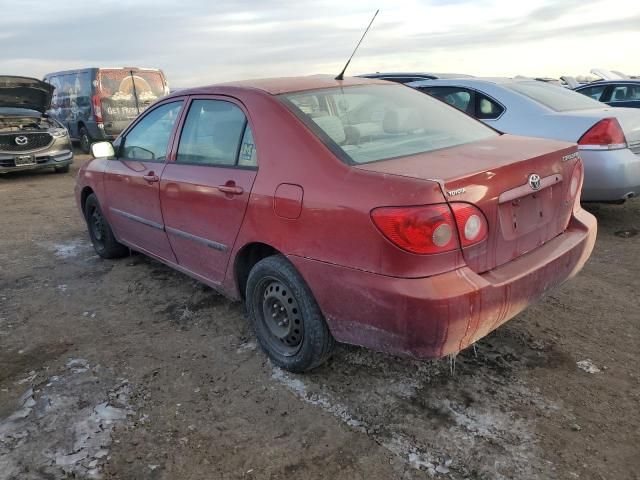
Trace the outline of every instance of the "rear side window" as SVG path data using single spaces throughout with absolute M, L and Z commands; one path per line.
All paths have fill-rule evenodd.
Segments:
M 496 102 L 483 94 L 477 93 L 476 96 L 476 118 L 487 120 L 497 119 L 503 113 L 504 109 L 501 105 Z
M 504 84 L 505 87 L 523 95 L 555 111 L 564 111 L 594 109 L 604 107 L 601 103 L 581 94 L 563 87 L 549 84 L 544 82 L 532 81 L 520 81 Z
M 176 163 L 198 164 L 216 166 L 255 166 L 257 162 L 253 137 L 244 114 L 241 109 L 231 102 L 216 100 L 194 100 L 191 105 L 182 131 L 176 159 Z
M 599 85 L 585 88 L 578 90 L 578 92 L 591 98 L 599 102 L 606 88 L 606 85 Z
M 181 110 L 183 102 L 179 101 L 165 104 L 154 109 L 142 118 L 127 134 L 124 140 L 121 157 L 127 159 L 133 159 L 149 161 L 165 161 L 169 141 L 173 128 Z

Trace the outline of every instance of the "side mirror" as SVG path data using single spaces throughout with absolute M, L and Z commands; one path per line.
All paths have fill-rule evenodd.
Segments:
M 115 156 L 115 152 L 113 146 L 110 142 L 99 142 L 91 144 L 91 152 L 94 158 L 109 158 Z

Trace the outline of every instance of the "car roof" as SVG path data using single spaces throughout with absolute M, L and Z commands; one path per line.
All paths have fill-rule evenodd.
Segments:
M 70 74 L 94 70 L 128 70 L 141 71 L 162 72 L 162 70 L 158 68 L 152 68 L 142 67 L 131 66 L 127 67 L 85 67 L 67 70 L 51 72 L 45 74 L 44 77 L 48 76 Z
M 486 84 L 506 85 L 514 83 L 527 82 L 533 82 L 546 83 L 536 79 L 522 77 L 518 78 L 504 77 L 457 77 L 453 78 L 433 79 L 420 80 L 408 83 L 409 86 L 429 85 L 436 85 L 443 84 L 458 83 L 461 85 Z
M 473 78 L 473 76 L 468 74 L 448 73 L 422 72 L 376 72 L 374 73 L 370 73 L 358 75 L 358 77 L 370 78 L 391 77 L 423 77 L 427 79 L 434 79 L 467 78 Z
M 272 95 L 276 95 L 286 93 L 321 89 L 373 84 L 381 84 L 388 85 L 389 82 L 373 79 L 358 77 L 345 77 L 344 80 L 337 80 L 331 75 L 312 75 L 310 76 L 270 78 L 257 79 L 229 82 L 215 84 L 207 86 L 183 89 L 175 93 L 178 95 L 193 94 L 214 94 L 226 90 L 248 89 L 253 90 L 259 90 Z
M 575 88 L 576 90 L 588 87 L 596 86 L 600 85 L 635 84 L 640 84 L 640 79 L 621 79 L 619 80 L 598 80 L 581 85 Z

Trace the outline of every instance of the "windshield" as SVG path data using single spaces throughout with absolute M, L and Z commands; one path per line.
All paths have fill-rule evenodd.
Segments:
M 387 159 L 412 155 L 460 145 L 499 135 L 495 131 L 444 103 L 418 91 L 401 85 L 365 85 L 291 93 L 281 95 L 289 107 L 342 159 L 349 163 L 362 164 Z
M 574 110 L 581 110 L 601 108 L 605 105 L 582 94 L 575 92 L 564 87 L 551 85 L 547 83 L 536 81 L 529 82 L 516 82 L 505 84 L 506 87 L 523 95 L 555 111 L 560 112 Z

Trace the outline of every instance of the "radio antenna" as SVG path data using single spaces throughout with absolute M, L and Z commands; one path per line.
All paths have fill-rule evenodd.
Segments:
M 361 38 L 345 65 L 342 71 L 335 78 L 335 80 L 343 80 L 345 71 L 348 67 L 351 60 L 355 54 L 362 41 L 366 35 L 370 28 L 379 11 L 379 8 L 375 13 L 369 24 L 363 34 Z

